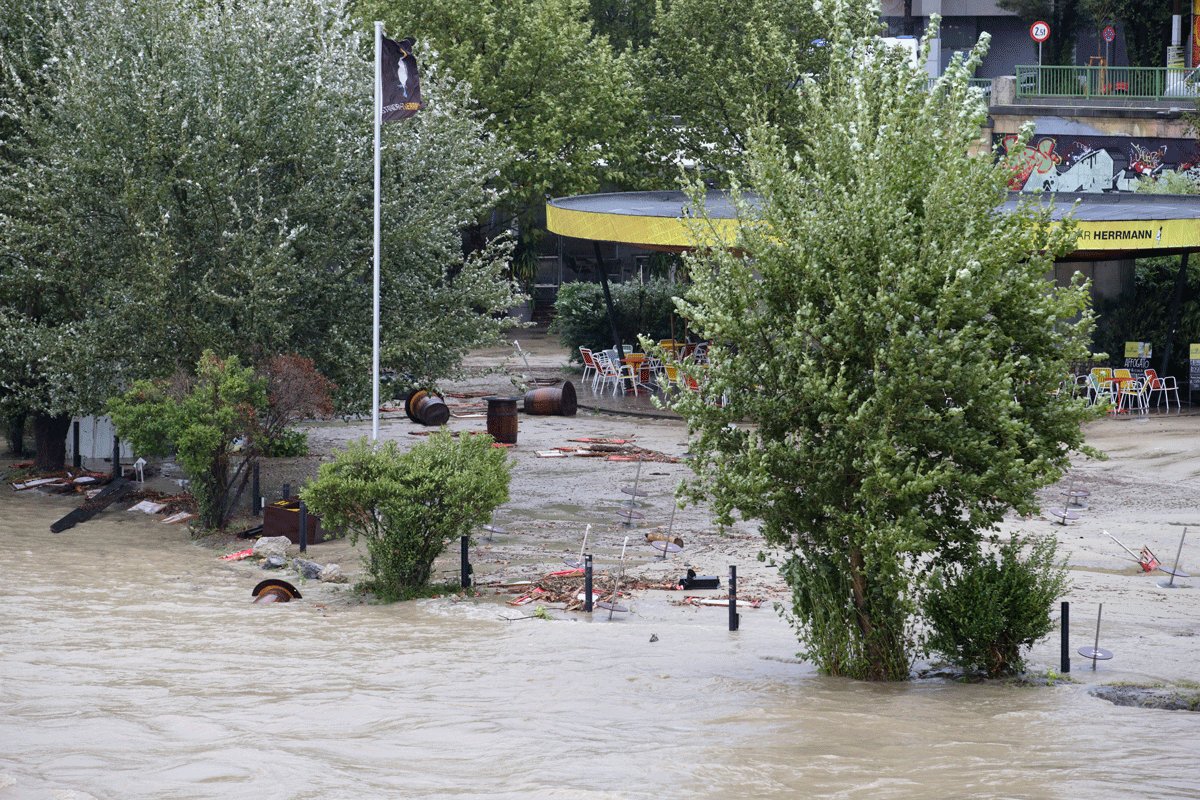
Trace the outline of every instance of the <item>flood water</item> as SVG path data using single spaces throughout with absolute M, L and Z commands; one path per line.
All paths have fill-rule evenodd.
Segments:
M 1075 685 L 1022 688 L 928 680 L 902 685 L 872 685 L 822 677 L 795 659 L 791 630 L 768 609 L 744 611 L 740 632 L 727 632 L 724 609 L 680 609 L 657 597 L 636 598 L 632 614 L 609 623 L 604 616 L 506 622 L 498 617 L 528 614 L 490 598 L 464 602 L 433 600 L 387 606 L 323 605 L 318 587 L 294 603 L 253 607 L 248 595 L 256 577 L 218 563 L 212 551 L 188 543 L 185 531 L 112 509 L 65 534 L 49 534 L 48 524 L 71 506 L 60 499 L 21 495 L 0 497 L 0 800 L 15 798 L 628 798 L 1010 798 L 1200 797 L 1198 715 L 1114 707 Z

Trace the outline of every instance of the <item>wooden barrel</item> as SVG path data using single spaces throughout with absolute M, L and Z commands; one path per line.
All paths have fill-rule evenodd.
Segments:
M 518 398 L 514 397 L 498 397 L 494 396 L 485 398 L 488 404 L 487 417 L 487 432 L 498 442 L 508 444 L 517 444 L 518 420 L 516 402 Z
M 449 411 L 442 398 L 437 395 L 424 390 L 414 390 L 407 398 L 405 404 L 405 411 L 410 420 L 428 426 L 440 426 L 446 424 L 449 418 Z
M 524 395 L 524 411 L 529 414 L 536 415 L 550 415 L 573 416 L 577 413 L 577 401 L 575 389 L 572 383 L 568 381 L 559 386 L 548 387 L 531 390 Z

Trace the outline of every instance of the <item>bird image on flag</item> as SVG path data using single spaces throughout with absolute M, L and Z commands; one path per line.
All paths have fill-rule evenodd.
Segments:
M 415 42 L 411 37 L 397 42 L 383 36 L 382 41 L 380 78 L 382 99 L 381 122 L 401 121 L 415 115 L 423 106 L 416 60 L 412 53 Z

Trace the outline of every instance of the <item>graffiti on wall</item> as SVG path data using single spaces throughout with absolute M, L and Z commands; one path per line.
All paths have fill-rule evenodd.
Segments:
M 997 136 L 1001 149 L 1008 154 L 1018 147 L 1016 166 L 1009 181 L 1010 188 L 1017 191 L 1080 192 L 1134 191 L 1139 180 L 1158 177 L 1169 171 L 1186 172 L 1200 180 L 1200 156 L 1195 149 L 1195 143 L 1172 139 L 1163 139 L 1078 136 L 1034 137 L 1028 144 L 1021 146 L 1016 135 Z

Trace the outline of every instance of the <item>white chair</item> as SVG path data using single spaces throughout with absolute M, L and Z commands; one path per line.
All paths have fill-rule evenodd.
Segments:
M 638 395 L 638 388 L 636 378 L 633 374 L 631 367 L 627 365 L 620 365 L 612 360 L 607 354 L 609 350 L 602 353 L 593 355 L 597 365 L 597 379 L 600 383 L 601 392 L 611 385 L 614 397 L 618 390 L 624 388 L 624 383 L 627 379 L 632 383 L 634 394 Z

